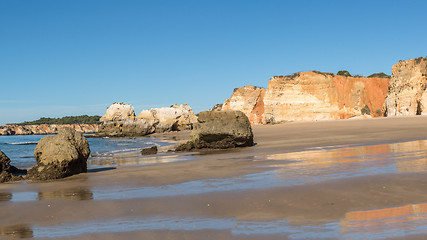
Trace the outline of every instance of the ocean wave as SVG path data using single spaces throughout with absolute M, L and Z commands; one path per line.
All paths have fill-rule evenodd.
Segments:
M 12 145 L 35 145 L 39 143 L 37 142 L 12 142 L 10 143 L 5 143 L 3 144 Z

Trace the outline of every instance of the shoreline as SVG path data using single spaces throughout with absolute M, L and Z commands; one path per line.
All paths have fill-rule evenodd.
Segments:
M 381 211 L 388 217 L 393 217 L 396 210 L 408 205 L 421 207 L 427 202 L 425 173 L 427 166 L 425 154 L 427 147 L 427 116 L 397 118 L 325 121 L 319 122 L 291 123 L 253 127 L 256 145 L 252 147 L 235 149 L 203 152 L 170 153 L 147 156 L 165 160 L 169 158 L 181 158 L 186 160 L 139 166 L 119 166 L 113 169 L 108 168 L 77 175 L 57 181 L 41 183 L 10 183 L 0 185 L 0 193 L 10 197 L 0 202 L 4 210 L 0 215 L 0 227 L 28 224 L 36 231 L 44 226 L 50 226 L 52 231 L 59 231 L 58 224 L 107 224 L 116 219 L 127 221 L 153 221 L 160 216 L 165 219 L 194 219 L 196 226 L 199 221 L 226 222 L 233 218 L 233 224 L 245 224 L 249 221 L 255 224 L 274 224 L 278 221 L 288 221 L 282 229 L 297 229 L 312 225 L 321 227 L 325 224 L 334 224 L 340 228 L 357 229 L 352 217 Z M 188 239 L 199 239 L 209 232 L 213 239 L 244 239 L 248 236 L 254 239 L 285 239 L 293 233 L 266 234 L 262 232 L 246 235 L 235 234 L 230 230 L 189 229 L 177 232 L 161 228 L 155 232 L 140 225 L 140 230 L 91 233 L 85 232 L 74 238 L 93 239 L 101 237 L 111 237 L 152 236 L 147 239 L 171 236 L 177 237 L 192 236 Z M 173 133 L 161 134 L 154 137 L 184 140 L 189 133 L 182 132 L 175 137 Z M 356 172 L 336 178 L 334 174 L 349 170 L 354 168 Z M 292 182 L 295 177 L 302 178 L 302 182 Z M 396 158 L 406 153 L 407 159 Z M 358 176 L 358 172 L 369 174 Z M 332 234 L 331 239 L 340 238 Z M 402 240 L 411 236 L 403 235 Z

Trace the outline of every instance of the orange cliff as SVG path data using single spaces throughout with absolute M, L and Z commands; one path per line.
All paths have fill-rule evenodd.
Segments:
M 225 100 L 224 104 L 222 106 L 221 110 L 239 110 L 243 112 L 249 119 L 252 124 L 265 124 L 264 111 L 264 104 L 263 100 L 265 93 L 265 89 L 260 87 L 255 87 L 251 85 L 250 85 L 234 89 L 233 95 L 229 99 Z
M 314 72 L 305 72 L 287 76 L 276 76 L 270 79 L 267 90 L 251 86 L 245 86 L 241 88 L 235 89 L 232 96 L 224 102 L 222 109 L 240 110 L 245 113 L 253 124 L 278 123 L 288 121 L 308 121 L 338 119 L 345 119 L 354 117 L 367 116 L 377 117 L 383 115 L 382 109 L 389 83 L 390 78 L 343 77 L 328 73 Z

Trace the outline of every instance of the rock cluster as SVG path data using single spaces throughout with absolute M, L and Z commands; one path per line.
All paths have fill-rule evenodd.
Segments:
M 207 111 L 199 113 L 198 121 L 194 126 L 191 140 L 179 146 L 176 150 L 179 151 L 184 151 L 194 149 L 210 148 L 217 149 L 251 146 L 253 145 L 253 134 L 250 122 L 246 115 L 240 111 L 225 110 L 223 111 Z
M 153 121 L 155 126 L 155 132 L 167 132 L 172 131 L 191 130 L 193 125 L 197 121 L 197 117 L 189 105 L 185 104 L 180 105 L 176 104 L 169 107 L 159 108 L 155 108 L 148 110 L 143 110 L 137 117 L 137 119 L 143 119 L 149 121 Z
M 56 136 L 47 136 L 41 139 L 34 150 L 34 155 L 38 165 L 32 168 L 28 172 L 27 178 L 37 180 L 47 180 L 64 178 L 75 174 L 82 173 L 87 171 L 87 162 L 90 152 L 89 145 L 87 140 L 82 133 L 70 128 L 62 128 Z
M 0 183 L 14 181 L 21 180 L 22 176 L 16 174 L 26 174 L 27 170 L 21 170 L 15 167 L 10 164 L 11 160 L 1 151 L 0 152 Z
M 38 135 L 57 134 L 60 129 L 65 128 L 72 128 L 83 133 L 94 133 L 98 132 L 98 124 L 51 124 L 29 125 L 5 124 L 7 125 L 0 126 L 0 135 Z
M 405 61 L 400 61 L 392 67 L 392 76 L 383 109 L 386 116 L 424 115 L 427 115 L 427 95 L 426 91 L 427 71 L 427 58 L 422 58 L 412 59 Z
M 309 121 L 318 120 L 341 119 L 366 116 L 379 116 L 383 115 L 381 110 L 383 105 L 389 82 L 389 78 L 376 78 L 354 77 L 337 76 L 332 74 L 313 71 L 309 72 L 298 73 L 287 76 L 277 76 L 270 79 L 267 89 L 258 88 L 251 86 L 245 86 L 235 90 L 231 98 L 226 100 L 222 109 L 240 110 L 246 114 L 250 120 L 252 124 L 277 123 L 289 121 Z
M 156 108 L 148 110 L 144 110 L 136 117 L 133 107 L 131 105 L 122 103 L 115 103 L 107 109 L 107 113 L 100 119 L 102 123 L 99 129 L 98 135 L 103 136 L 142 136 L 156 132 L 180 131 L 181 130 L 192 129 L 193 123 L 197 121 L 197 117 L 192 110 L 187 104 L 177 105 L 173 105 L 168 108 Z

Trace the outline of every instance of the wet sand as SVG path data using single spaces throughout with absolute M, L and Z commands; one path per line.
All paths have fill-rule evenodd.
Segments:
M 0 185 L 0 238 L 71 239 L 305 239 L 425 239 L 427 235 L 427 128 L 427 117 L 416 117 L 293 123 L 253 127 L 256 145 L 252 147 L 233 150 L 161 154 L 155 156 L 128 158 L 122 159 L 122 165 L 108 166 L 58 181 L 45 183 L 16 183 Z M 176 134 L 156 135 L 162 139 L 182 140 L 190 135 L 187 131 Z M 141 166 L 141 162 L 160 163 Z

